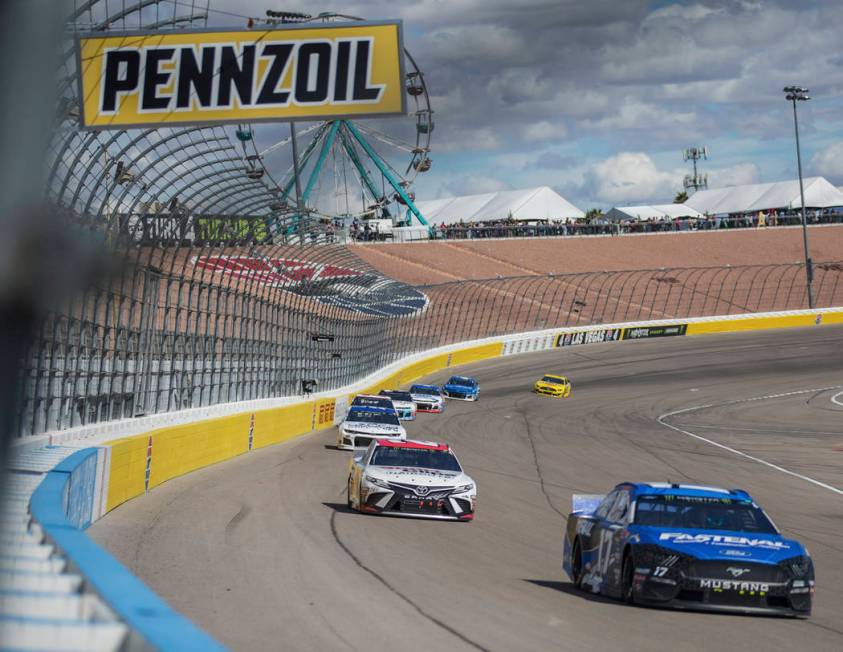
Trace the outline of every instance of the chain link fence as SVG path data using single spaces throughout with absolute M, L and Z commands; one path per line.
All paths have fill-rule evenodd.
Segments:
M 42 325 L 25 371 L 22 435 L 103 421 L 236 401 L 294 395 L 344 386 L 403 356 L 449 343 L 531 330 L 631 321 L 739 314 L 807 308 L 804 267 L 798 264 L 711 268 L 640 270 L 547 276 L 510 277 L 409 287 L 386 278 L 357 261 L 346 247 L 334 246 L 301 248 L 265 245 L 259 248 L 160 247 L 121 251 L 134 263 L 51 314 Z M 817 307 L 843 306 L 843 263 L 821 263 L 816 266 L 815 289 Z M 216 268 L 201 265 L 212 260 Z

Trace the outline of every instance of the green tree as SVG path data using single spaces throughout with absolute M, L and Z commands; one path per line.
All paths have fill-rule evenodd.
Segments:
M 673 203 L 679 204 L 684 203 L 688 200 L 688 195 L 687 191 L 683 190 L 678 192 L 675 197 Z
M 586 222 L 590 223 L 593 221 L 598 219 L 604 215 L 602 209 L 592 208 L 587 211 L 585 217 Z

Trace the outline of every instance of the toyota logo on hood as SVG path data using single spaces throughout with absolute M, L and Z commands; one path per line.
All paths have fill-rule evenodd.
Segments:
M 414 493 L 418 496 L 426 496 L 429 492 L 430 491 L 429 487 L 425 486 L 418 486 L 413 489 Z

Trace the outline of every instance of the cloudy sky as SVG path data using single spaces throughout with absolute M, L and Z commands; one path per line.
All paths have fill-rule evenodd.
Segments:
M 548 184 L 583 209 L 633 203 L 671 201 L 688 169 L 681 156 L 683 147 L 706 144 L 711 158 L 704 165 L 711 187 L 796 177 L 792 113 L 780 90 L 788 83 L 809 86 L 813 100 L 799 105 L 805 175 L 824 175 L 835 184 L 843 187 L 843 3 L 839 0 L 705 0 L 694 2 L 633 0 L 378 0 L 323 4 L 294 0 L 272 7 L 315 13 L 332 10 L 373 19 L 403 18 L 406 45 L 426 75 L 436 115 L 431 171 L 419 177 L 418 198 L 430 198 Z M 267 0 L 213 0 L 212 8 L 262 17 Z M 401 133 L 407 128 L 406 120 L 381 121 L 379 127 Z M 280 127 L 269 127 L 259 135 L 264 143 L 287 132 Z M 217 13 L 211 19 L 217 25 L 241 23 L 238 18 Z

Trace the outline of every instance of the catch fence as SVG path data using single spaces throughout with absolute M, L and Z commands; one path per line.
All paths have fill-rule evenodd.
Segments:
M 50 314 L 42 324 L 24 369 L 21 434 L 25 435 L 103 421 L 244 400 L 288 396 L 336 388 L 351 383 L 404 356 L 459 341 L 533 330 L 644 320 L 742 314 L 807 308 L 804 267 L 800 264 L 622 271 L 467 280 L 424 286 L 408 286 L 380 275 L 354 256 L 353 249 L 340 246 L 305 247 L 264 245 L 250 248 L 142 248 L 120 250 L 134 262 Z M 815 307 L 843 306 L 843 263 L 829 262 L 815 265 Z

